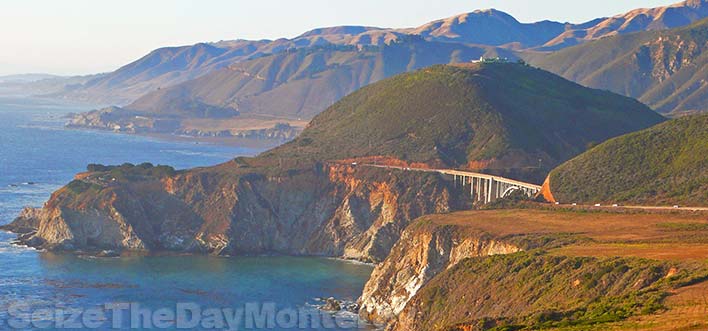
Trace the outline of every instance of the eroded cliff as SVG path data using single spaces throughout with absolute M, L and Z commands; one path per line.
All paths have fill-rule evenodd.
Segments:
M 704 283 L 708 273 L 706 265 L 695 260 L 697 246 L 686 244 L 687 238 L 704 244 L 708 231 L 695 231 L 696 222 L 704 222 L 701 216 L 692 214 L 582 213 L 567 211 L 537 210 L 533 209 L 472 211 L 425 216 L 411 224 L 404 232 L 387 259 L 376 267 L 360 299 L 362 317 L 385 326 L 390 331 L 555 330 L 569 328 L 593 330 L 607 330 L 610 323 L 624 323 L 627 319 L 642 316 L 655 321 L 655 314 L 683 314 L 664 300 L 690 284 Z M 673 231 L 666 232 L 666 222 L 672 222 Z M 617 245 L 618 249 L 607 252 L 612 245 Z M 653 247 L 656 251 L 647 252 L 646 247 Z
M 462 226 L 449 225 L 439 226 L 425 220 L 420 220 L 404 231 L 399 241 L 393 248 L 387 259 L 376 267 L 364 290 L 359 302 L 361 307 L 360 314 L 363 318 L 378 324 L 384 324 L 393 319 L 402 311 L 411 298 L 415 296 L 420 289 L 438 274 L 467 258 L 503 254 L 509 254 L 521 251 L 519 247 L 507 241 L 497 239 L 486 233 Z
M 234 161 L 217 167 L 160 175 L 139 175 L 137 168 L 84 174 L 54 194 L 41 212 L 22 214 L 14 224 L 37 224 L 37 233 L 31 240 L 37 247 L 62 250 L 128 250 L 197 252 L 223 255 L 273 253 L 334 256 L 374 262 L 383 260 L 410 221 L 423 215 L 451 211 L 461 204 L 449 191 L 453 189 L 441 176 L 332 164 L 317 164 L 296 170 L 272 172 L 259 168 L 241 167 Z

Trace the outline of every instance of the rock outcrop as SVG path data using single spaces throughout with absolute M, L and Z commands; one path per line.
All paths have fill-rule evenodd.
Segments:
M 218 167 L 159 177 L 139 177 L 129 172 L 130 181 L 123 180 L 113 172 L 86 174 L 55 193 L 41 212 L 23 214 L 13 224 L 36 224 L 37 232 L 31 239 L 43 248 L 59 250 L 116 250 L 173 251 L 218 254 L 256 254 L 270 252 L 286 254 L 334 256 L 376 262 L 383 260 L 410 221 L 422 215 L 452 211 L 459 202 L 453 199 L 447 182 L 437 175 L 408 174 L 404 172 L 336 165 L 316 165 L 310 168 L 272 174 L 258 170 L 233 168 L 234 161 Z
M 370 279 L 366 285 L 359 303 L 361 307 L 360 314 L 363 318 L 378 324 L 384 324 L 395 318 L 405 307 L 411 298 L 426 284 L 438 274 L 454 266 L 465 258 L 515 253 L 522 250 L 518 246 L 496 239 L 485 233 L 454 225 L 438 226 L 422 219 L 409 227 L 402 235 L 400 240 L 393 248 L 387 259 L 376 267 Z
M 289 123 L 277 123 L 270 127 L 254 128 L 244 128 L 235 123 L 233 127 L 215 128 L 205 125 L 198 127 L 192 127 L 187 124 L 190 120 L 210 119 L 215 120 L 234 120 L 238 115 L 238 111 L 225 109 L 213 109 L 206 106 L 207 110 L 202 110 L 194 112 L 184 112 L 176 115 L 152 114 L 114 106 L 88 112 L 68 115 L 67 128 L 112 131 L 117 133 L 138 134 L 164 134 L 202 138 L 240 138 L 264 140 L 279 140 L 283 141 L 292 140 L 302 131 L 302 127 L 290 125 Z
M 7 231 L 19 234 L 26 234 L 31 233 L 37 230 L 39 226 L 39 220 L 42 218 L 43 210 L 40 208 L 27 207 L 23 209 L 14 222 L 3 226 L 0 226 L 0 230 Z

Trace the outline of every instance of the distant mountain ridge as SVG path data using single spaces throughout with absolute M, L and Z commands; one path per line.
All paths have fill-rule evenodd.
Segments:
M 505 45 L 519 49 L 557 50 L 610 36 L 619 35 L 642 31 L 664 30 L 689 25 L 698 20 L 708 17 L 708 0 L 688 0 L 668 6 L 638 9 L 612 17 L 595 19 L 581 24 L 563 23 L 551 21 L 543 21 L 532 23 L 521 23 L 509 14 L 494 9 L 480 10 L 432 22 L 407 32 L 415 34 L 440 41 L 472 43 L 499 46 Z
M 460 43 L 466 43 L 497 46 L 509 45 L 514 48 L 532 48 L 544 44 L 565 31 L 567 27 L 572 25 L 549 21 L 544 21 L 533 23 L 521 23 L 507 13 L 493 9 L 480 10 L 432 22 L 411 30 L 406 30 L 409 34 L 418 35 L 429 40 Z
M 639 9 L 623 15 L 593 20 L 582 24 L 575 24 L 546 21 L 531 23 L 521 23 L 506 13 L 496 10 L 480 10 L 428 23 L 416 28 L 395 29 L 355 26 L 344 26 L 315 29 L 292 39 L 262 40 L 255 41 L 241 40 L 202 43 L 190 46 L 160 48 L 144 57 L 113 72 L 78 86 L 73 86 L 53 96 L 103 103 L 125 105 L 150 92 L 177 84 L 226 67 L 232 64 L 282 52 L 290 49 L 330 45 L 375 46 L 398 42 L 412 35 L 420 36 L 429 41 L 504 47 L 510 49 L 531 49 L 554 50 L 617 34 L 622 34 L 644 30 L 655 30 L 685 25 L 704 17 L 708 17 L 708 6 L 705 1 L 690 0 L 670 6 L 651 9 Z
M 192 98 L 208 104 L 235 109 L 244 113 L 255 113 L 267 109 L 270 115 L 289 117 L 311 118 L 343 97 L 366 85 L 397 74 L 437 64 L 462 63 L 478 59 L 482 56 L 499 56 L 514 57 L 513 53 L 502 49 L 431 42 L 419 40 L 391 44 L 378 47 L 358 48 L 347 46 L 314 48 L 285 52 L 235 64 L 173 87 L 147 94 L 126 107 L 151 112 L 158 111 L 178 98 Z
M 102 74 L 84 76 L 60 76 L 45 74 L 20 74 L 0 77 L 0 96 L 13 96 L 20 97 L 54 95 L 58 96 L 73 88 L 77 88 L 81 87 L 86 83 L 104 75 Z
M 662 7 L 636 9 L 627 13 L 603 19 L 598 19 L 570 28 L 543 46 L 543 50 L 556 50 L 590 41 L 612 36 L 644 31 L 651 31 L 662 30 L 685 26 L 704 18 L 708 17 L 708 0 L 688 0 L 671 5 Z
M 708 111 L 708 42 L 708 18 L 688 26 L 669 30 L 643 32 L 607 38 L 559 51 L 549 55 L 531 55 L 525 57 L 533 64 L 586 86 L 608 90 L 635 98 L 645 103 L 659 112 L 673 116 Z
M 0 76 L 0 83 L 27 83 L 34 82 L 46 79 L 61 78 L 61 76 L 39 73 L 35 73 L 31 74 L 21 74 Z

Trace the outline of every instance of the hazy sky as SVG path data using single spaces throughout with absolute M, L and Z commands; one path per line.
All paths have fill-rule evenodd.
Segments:
M 388 27 L 410 27 L 420 25 L 429 21 L 483 8 L 494 8 L 508 12 L 524 23 L 547 19 L 559 21 L 582 22 L 593 18 L 614 15 L 639 7 L 655 7 L 677 2 L 678 0 L 600 0 L 583 1 L 563 0 L 264 0 L 0 0 L 0 75 L 33 72 L 64 74 L 83 74 L 110 71 L 136 59 L 157 47 L 191 44 L 203 41 L 213 41 L 233 39 L 267 39 L 295 36 L 311 28 L 336 25 L 362 25 Z

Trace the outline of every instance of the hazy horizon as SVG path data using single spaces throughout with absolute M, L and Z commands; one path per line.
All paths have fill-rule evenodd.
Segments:
M 576 3 L 560 0 L 539 0 L 532 3 L 524 0 L 481 0 L 477 1 L 445 0 L 433 2 L 427 0 L 389 1 L 362 0 L 354 4 L 324 0 L 311 0 L 300 2 L 265 0 L 254 2 L 217 0 L 206 2 L 183 0 L 157 0 L 148 2 L 133 0 L 99 2 L 87 0 L 53 1 L 44 0 L 10 0 L 2 4 L 3 17 L 0 21 L 0 30 L 14 32 L 1 36 L 0 41 L 7 51 L 0 54 L 0 76 L 29 73 L 43 73 L 61 75 L 83 75 L 112 71 L 143 56 L 157 48 L 223 40 L 292 38 L 313 28 L 342 25 L 358 25 L 396 28 L 415 27 L 430 21 L 480 9 L 493 8 L 507 12 L 523 23 L 547 20 L 578 23 L 601 17 L 613 16 L 639 7 L 653 7 L 676 3 L 676 0 L 626 0 L 621 2 L 610 0 Z

